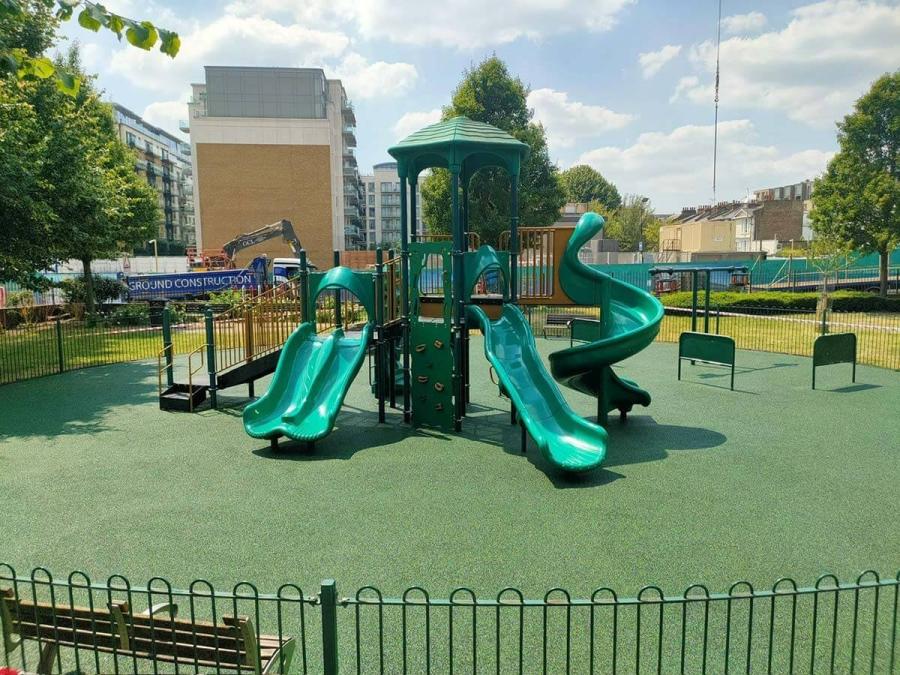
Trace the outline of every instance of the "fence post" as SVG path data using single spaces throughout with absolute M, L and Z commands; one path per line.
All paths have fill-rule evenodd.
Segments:
M 321 582 L 320 591 L 323 657 L 323 672 L 327 675 L 336 675 L 338 670 L 337 621 L 337 593 L 335 579 L 326 579 Z
M 63 343 L 61 324 L 61 320 L 58 315 L 55 320 L 56 327 L 57 349 L 59 373 L 63 373 L 65 368 L 64 363 Z
M 205 326 L 207 349 L 207 361 L 209 380 L 209 384 L 210 404 L 213 409 L 217 408 L 216 366 L 216 355 L 213 313 L 211 308 L 207 307 L 205 311 Z
M 171 318 L 168 304 L 163 308 L 162 321 L 162 334 L 164 350 L 164 354 L 166 362 L 166 373 L 168 386 L 172 387 L 174 383 L 173 360 L 173 346 L 171 334 Z

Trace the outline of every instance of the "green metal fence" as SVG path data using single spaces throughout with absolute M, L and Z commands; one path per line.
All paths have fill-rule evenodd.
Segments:
M 690 309 L 667 307 L 657 339 L 663 342 L 676 342 L 683 331 L 698 330 L 734 337 L 738 349 L 789 354 L 809 357 L 816 337 L 824 333 L 851 332 L 858 336 L 858 363 L 893 369 L 900 369 L 900 314 L 857 313 L 828 311 L 820 313 L 805 310 L 753 307 L 731 307 L 726 311 L 712 307 L 707 315 L 701 306 L 694 320 Z M 568 326 L 558 321 L 558 315 L 599 317 L 600 307 L 546 306 L 524 307 L 535 335 L 560 336 L 568 337 Z M 554 314 L 554 323 L 548 320 Z
M 17 323 L 11 328 L 0 328 L 0 384 L 63 372 L 84 367 L 132 361 L 156 359 L 162 347 L 161 327 L 147 326 L 129 327 L 104 323 L 92 324 L 61 311 L 55 315 L 36 313 L 32 320 Z M 824 332 L 852 332 L 858 335 L 859 363 L 900 370 L 900 313 L 858 313 L 829 311 L 824 314 L 806 310 L 749 307 L 731 307 L 726 311 L 712 307 L 708 315 L 699 310 L 696 327 L 733 337 L 740 349 L 811 356 L 813 340 Z M 172 336 L 176 354 L 188 354 L 206 342 L 203 315 L 194 307 L 176 306 Z M 599 317 L 600 308 L 564 306 L 525 306 L 524 310 L 529 317 L 535 336 L 568 336 L 566 324 L 548 322 L 550 314 Z M 216 330 L 230 329 L 229 338 L 217 340 L 217 348 L 224 355 L 244 355 L 244 343 L 247 332 L 247 316 L 231 317 L 227 310 L 215 314 Z M 690 309 L 668 307 L 657 340 L 674 343 L 682 331 L 693 329 Z M 346 321 L 359 318 L 359 309 L 348 299 L 342 315 Z M 269 326 L 261 324 L 253 329 L 261 336 Z M 324 308 L 321 315 L 329 317 L 332 310 Z M 326 320 L 320 329 L 332 324 Z
M 273 594 L 261 593 L 252 583 L 242 582 L 224 591 L 201 579 L 180 591 L 158 576 L 139 588 L 117 574 L 98 584 L 81 571 L 57 580 L 43 567 L 21 576 L 9 565 L 0 564 L 0 617 L 3 621 L 4 665 L 15 669 L 54 672 L 262 672 L 268 663 L 272 672 L 385 672 L 606 673 L 851 672 L 890 673 L 897 667 L 898 595 L 900 575 L 883 580 L 874 570 L 861 573 L 852 583 L 841 583 L 834 575 L 824 575 L 807 588 L 786 577 L 764 590 L 739 581 L 720 594 L 693 583 L 682 594 L 668 595 L 657 585 L 644 586 L 635 597 L 624 597 L 603 586 L 586 597 L 575 597 L 563 588 L 554 588 L 534 599 L 512 586 L 487 599 L 464 587 L 438 599 L 417 585 L 392 598 L 370 585 L 342 597 L 334 580 L 322 581 L 317 594 L 306 594 L 298 584 L 282 584 Z M 277 645 L 291 645 L 278 654 Z

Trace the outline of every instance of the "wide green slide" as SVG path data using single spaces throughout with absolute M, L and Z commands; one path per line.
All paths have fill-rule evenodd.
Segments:
M 479 324 L 484 335 L 485 355 L 497 373 L 504 390 L 508 393 L 522 421 L 536 444 L 550 463 L 565 471 L 577 472 L 590 470 L 600 465 L 606 455 L 607 433 L 603 428 L 587 421 L 573 412 L 545 368 L 537 351 L 529 323 L 520 309 L 512 304 L 505 304 L 500 318 L 493 322 L 478 305 L 467 305 L 468 319 Z
M 580 219 L 567 245 L 560 267 L 559 278 L 563 291 L 575 304 L 601 307 L 599 321 L 579 327 L 576 321 L 574 337 L 578 338 L 580 329 L 585 343 L 550 354 L 551 373 L 558 382 L 598 398 L 598 418 L 603 422 L 609 410 L 618 409 L 624 416 L 635 404 L 650 405 L 650 394 L 634 383 L 617 375 L 610 366 L 640 351 L 652 343 L 658 333 L 664 313 L 663 306 L 653 295 L 633 285 L 616 280 L 598 269 L 587 266 L 578 259 L 578 251 L 603 229 L 604 219 L 596 213 L 586 213 Z
M 251 437 L 273 439 L 285 436 L 292 439 L 313 442 L 331 433 L 347 392 L 364 361 L 372 333 L 374 312 L 369 311 L 369 320 L 358 333 L 346 334 L 340 327 L 327 335 L 317 335 L 313 322 L 302 323 L 289 337 L 284 346 L 271 383 L 266 393 L 243 410 L 244 429 Z M 364 276 L 343 267 L 336 267 L 323 274 L 311 275 L 316 281 L 310 294 L 310 305 L 314 307 L 317 296 L 328 289 L 347 290 L 354 293 L 370 311 L 374 300 L 370 276 L 367 284 Z
M 287 340 L 268 391 L 262 397 L 245 408 L 243 414 L 245 430 L 251 437 L 271 439 L 285 436 L 295 440 L 315 441 L 331 433 L 347 391 L 364 360 L 372 328 L 371 324 L 366 324 L 361 333 L 348 337 L 341 328 L 326 336 L 316 336 L 312 323 L 303 323 Z

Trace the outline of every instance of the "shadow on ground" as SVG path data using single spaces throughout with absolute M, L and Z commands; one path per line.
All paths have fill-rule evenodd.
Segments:
M 348 460 L 361 451 L 394 444 L 408 437 L 450 438 L 434 431 L 414 429 L 403 424 L 396 412 L 390 415 L 387 423 L 379 425 L 377 413 L 345 405 L 341 410 L 337 423 L 333 432 L 313 445 L 281 437 L 278 450 L 274 452 L 268 442 L 248 437 L 251 443 L 266 444 L 251 451 L 260 458 L 294 461 Z M 235 414 L 235 409 L 231 409 L 225 414 Z
M 131 363 L 109 366 L 92 367 L 5 386 L 6 391 L 18 389 L 17 395 L 5 397 L 3 413 L 0 417 L 0 437 L 49 437 L 76 434 L 93 434 L 113 428 L 108 422 L 110 412 L 120 407 L 144 405 L 157 399 L 156 367 L 152 364 Z

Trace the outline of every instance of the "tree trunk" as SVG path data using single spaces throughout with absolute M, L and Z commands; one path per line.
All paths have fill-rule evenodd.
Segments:
M 888 266 L 890 255 L 890 250 L 886 248 L 880 252 L 880 269 L 879 273 L 880 289 L 880 297 L 886 297 L 888 292 Z
M 89 258 L 82 259 L 85 287 L 85 307 L 86 313 L 89 317 L 93 317 L 95 309 L 94 281 L 91 269 L 91 264 L 92 260 Z

